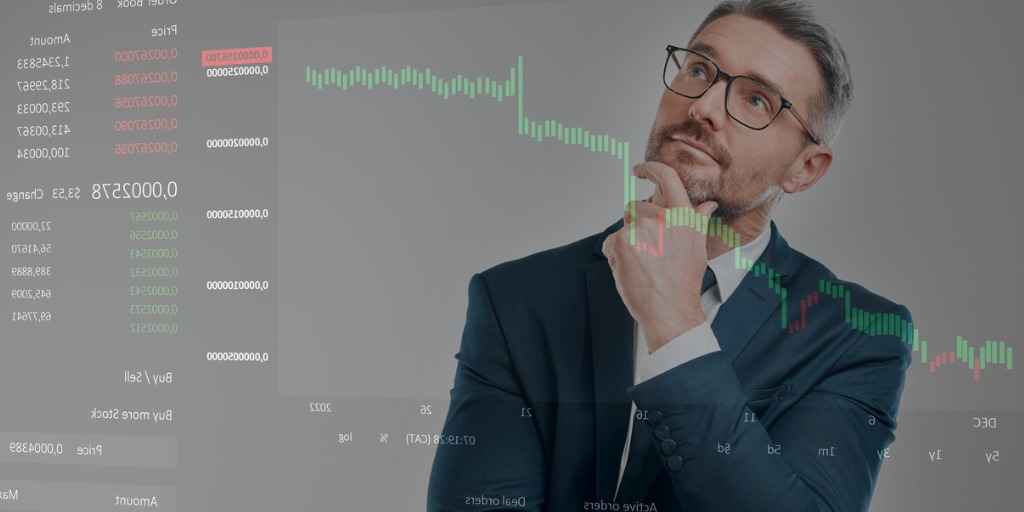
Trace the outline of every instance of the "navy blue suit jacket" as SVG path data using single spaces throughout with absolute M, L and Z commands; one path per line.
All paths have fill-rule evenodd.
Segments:
M 471 278 L 467 318 L 443 438 L 453 442 L 438 445 L 428 489 L 428 510 L 599 510 L 613 501 L 629 420 L 647 437 L 642 475 L 622 484 L 618 510 L 695 511 L 777 510 L 781 511 L 866 510 L 887 446 L 894 440 L 895 418 L 910 356 L 909 346 L 896 335 L 871 334 L 846 322 L 848 303 L 821 293 L 806 311 L 806 323 L 792 333 L 782 326 L 801 319 L 800 299 L 819 291 L 823 280 L 850 291 L 852 306 L 876 313 L 891 313 L 910 321 L 909 311 L 855 284 L 839 280 L 822 264 L 790 248 L 772 222 L 770 241 L 761 258 L 789 297 L 786 309 L 778 286 L 769 286 L 768 277 L 750 271 L 711 323 L 722 350 L 694 359 L 640 384 L 633 386 L 633 321 L 616 290 L 610 268 L 600 249 L 604 238 L 622 226 L 621 221 L 599 235 L 494 267 Z M 629 418 L 631 399 L 637 404 L 639 418 Z

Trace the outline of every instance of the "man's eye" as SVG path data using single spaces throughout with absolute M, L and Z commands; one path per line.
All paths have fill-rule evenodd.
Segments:
M 762 97 L 758 96 L 752 96 L 748 99 L 748 103 L 750 106 L 760 110 L 767 110 L 769 104 Z
M 697 67 L 692 67 L 688 72 L 688 76 L 692 78 L 696 78 L 703 81 L 707 81 L 707 77 L 705 72 L 703 68 Z

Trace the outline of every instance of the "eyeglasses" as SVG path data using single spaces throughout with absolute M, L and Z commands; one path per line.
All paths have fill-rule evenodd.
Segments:
M 710 58 L 690 50 L 670 45 L 666 47 L 668 54 L 664 69 L 663 80 L 666 87 L 673 92 L 682 96 L 695 99 L 701 97 L 716 83 L 721 79 L 726 79 L 725 109 L 729 116 L 741 124 L 755 130 L 762 130 L 771 124 L 779 115 L 783 109 L 788 109 L 802 126 L 810 139 L 816 144 L 820 144 L 811 131 L 808 124 L 796 110 L 792 104 L 768 86 L 747 76 L 734 76 L 724 73 Z

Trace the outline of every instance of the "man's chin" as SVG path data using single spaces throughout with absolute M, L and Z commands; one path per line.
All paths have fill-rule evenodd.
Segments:
M 714 169 L 705 169 L 689 165 L 682 166 L 677 163 L 675 165 L 669 164 L 675 170 L 687 192 L 691 202 L 694 206 L 712 199 L 716 198 L 715 188 L 713 184 L 717 176 Z

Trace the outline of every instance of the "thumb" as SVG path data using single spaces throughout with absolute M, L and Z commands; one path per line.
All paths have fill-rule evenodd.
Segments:
M 707 201 L 693 208 L 698 215 L 700 225 L 705 233 L 707 232 L 709 222 L 712 213 L 718 209 L 718 203 L 714 201 Z
M 719 205 L 716 201 L 707 201 L 693 208 L 703 216 L 709 217 L 718 209 Z

